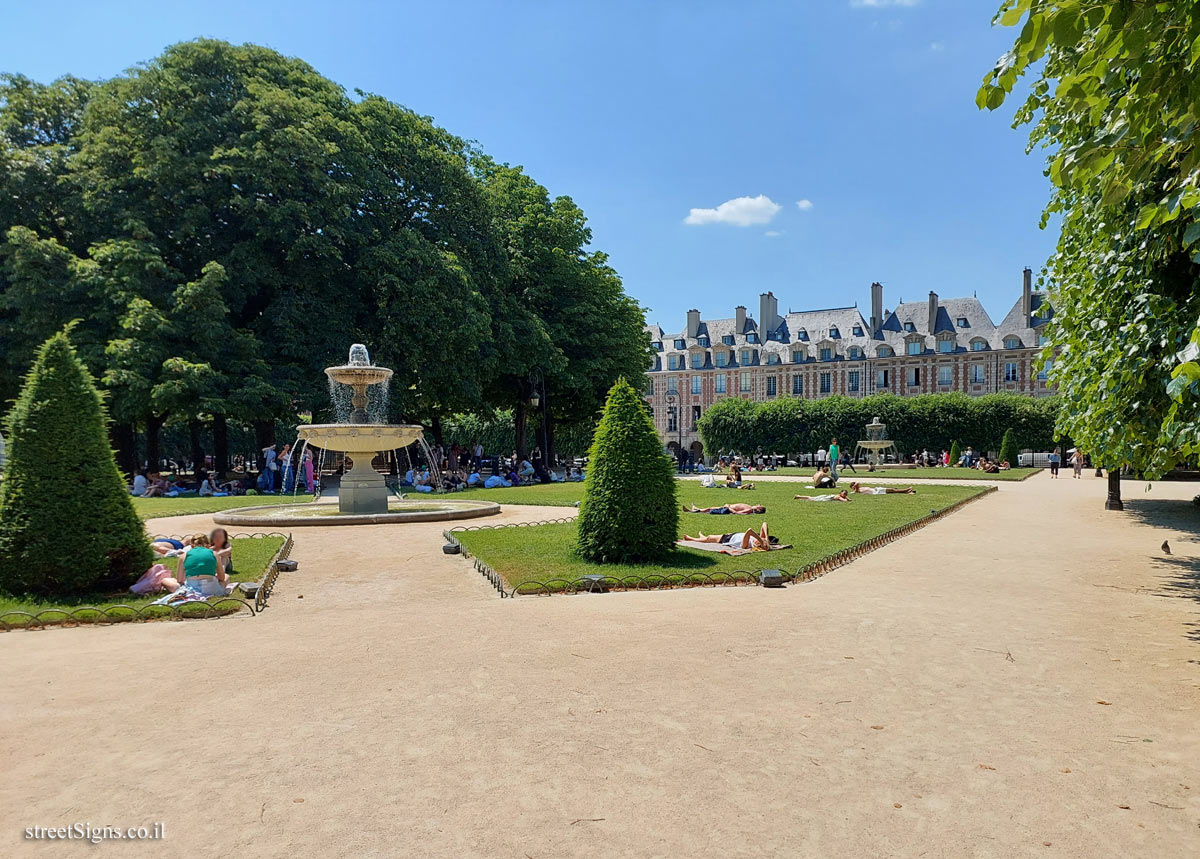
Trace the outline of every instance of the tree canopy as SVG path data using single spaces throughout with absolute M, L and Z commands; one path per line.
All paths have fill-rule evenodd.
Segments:
M 639 377 L 649 361 L 641 308 L 627 296 L 603 253 L 592 249 L 585 216 L 569 197 L 554 197 L 519 168 L 501 164 L 426 118 L 375 94 L 349 93 L 302 61 L 262 47 L 203 39 L 171 46 L 160 56 L 110 80 L 95 83 L 68 77 L 43 85 L 18 75 L 0 77 L 0 369 L 0 397 L 11 398 L 39 343 L 77 316 L 73 337 L 83 360 L 109 391 L 116 422 L 154 435 L 166 421 L 263 424 L 330 409 L 322 368 L 343 360 L 349 342 L 367 342 L 376 361 L 396 369 L 391 415 L 435 427 L 449 414 L 509 407 L 522 422 L 533 375 L 544 381 L 553 421 L 593 423 L 614 380 Z
M 1196 97 L 1200 55 L 1200 8 L 1195 4 L 1122 0 L 1101 4 L 1071 0 L 1006 0 L 995 17 L 999 24 L 1022 27 L 1013 46 L 985 77 L 977 101 L 980 107 L 999 109 L 1024 74 L 1033 78 L 1013 124 L 1031 126 L 1030 148 L 1049 149 L 1046 173 L 1053 187 L 1042 225 L 1054 214 L 1062 217 L 1058 250 L 1046 266 L 1055 314 L 1046 327 L 1051 341 L 1045 356 L 1061 395 L 1060 427 L 1097 460 L 1113 466 L 1129 465 L 1153 478 L 1200 450 L 1200 213 L 1200 98 Z

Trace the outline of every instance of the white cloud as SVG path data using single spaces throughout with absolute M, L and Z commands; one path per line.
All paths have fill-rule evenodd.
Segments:
M 802 211 L 807 211 L 813 209 L 813 204 L 811 200 L 807 199 L 801 199 L 796 202 L 797 208 Z
M 866 7 L 875 8 L 893 6 L 911 7 L 917 5 L 919 0 L 850 0 L 851 7 Z
M 763 194 L 754 197 L 744 196 L 725 201 L 715 208 L 692 208 L 684 223 L 691 225 L 702 225 L 716 223 L 724 223 L 742 227 L 769 223 L 782 207 Z
M 929 50 L 933 52 L 940 52 L 944 51 L 946 46 L 944 41 L 934 41 L 929 45 Z
M 778 237 L 782 235 L 781 231 L 772 230 L 768 230 L 763 234 L 767 237 Z

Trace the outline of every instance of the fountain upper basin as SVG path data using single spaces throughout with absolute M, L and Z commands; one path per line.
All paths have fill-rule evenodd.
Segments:
M 371 365 L 363 365 L 348 364 L 326 368 L 325 372 L 329 378 L 336 382 L 352 386 L 366 386 L 389 381 L 394 372 L 388 368 Z
M 349 424 L 310 424 L 297 427 L 299 437 L 315 447 L 353 454 L 373 453 L 406 447 L 422 437 L 422 427 L 417 425 Z

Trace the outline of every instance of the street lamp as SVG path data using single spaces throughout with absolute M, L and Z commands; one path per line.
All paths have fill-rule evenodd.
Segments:
M 543 434 L 541 448 L 543 465 L 547 470 L 550 469 L 548 443 L 548 427 L 547 416 L 548 402 L 544 377 L 540 368 L 533 368 L 529 380 L 531 388 L 531 393 L 528 401 L 531 408 L 537 410 L 541 404 Z

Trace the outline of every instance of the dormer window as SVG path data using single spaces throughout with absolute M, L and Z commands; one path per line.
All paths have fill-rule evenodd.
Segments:
M 854 325 L 852 331 L 854 336 L 859 337 L 864 336 L 864 332 L 862 327 L 858 325 Z
M 987 347 L 987 341 L 978 338 L 971 341 L 971 351 L 975 352 L 984 351 Z
M 915 332 L 915 325 L 910 321 L 903 323 L 904 331 L 909 332 Z
M 959 317 L 956 321 L 957 327 L 962 328 L 969 328 L 969 323 L 967 317 Z
M 851 347 L 848 351 L 848 357 L 853 360 L 858 360 L 862 358 L 862 350 L 858 347 Z
M 887 358 L 894 357 L 894 351 L 890 346 L 882 345 L 877 350 L 877 357 L 882 358 Z
M 805 328 L 800 328 L 797 332 L 797 339 L 804 341 L 808 340 L 808 334 Z
M 682 350 L 686 348 L 685 339 L 679 338 L 674 340 L 674 348 L 677 350 Z
M 663 345 L 661 341 L 654 341 L 652 344 L 652 350 L 661 353 L 663 350 Z
M 1016 349 L 1021 348 L 1021 343 L 1020 339 L 1014 336 L 1004 338 L 1004 349 Z
M 801 363 L 805 361 L 805 357 L 804 350 L 792 350 L 792 363 Z
M 709 337 L 706 335 L 700 335 L 698 338 L 698 345 L 707 348 L 710 344 Z
M 776 353 L 769 353 L 767 357 L 767 363 L 772 365 L 781 363 L 780 356 Z
M 752 363 L 752 351 L 747 349 L 742 349 L 740 356 L 740 363 L 743 365 L 748 365 Z
M 833 351 L 832 347 L 822 347 L 820 350 L 820 361 L 831 361 L 833 358 Z
M 953 337 L 943 336 L 938 339 L 937 348 L 939 353 L 952 353 L 955 347 L 955 343 Z
M 693 369 L 702 369 L 706 361 L 706 353 L 702 352 L 694 352 L 691 356 L 691 365 Z
M 746 336 L 747 342 L 752 344 L 756 344 L 760 341 L 756 332 L 749 332 Z
M 835 326 L 830 328 L 830 338 L 840 338 L 840 333 L 838 328 Z
M 715 365 L 720 368 L 726 366 L 728 353 L 724 351 L 717 351 L 714 356 L 715 360 Z
M 1049 344 L 1050 338 L 1045 333 L 1040 333 L 1038 339 L 1039 346 L 1045 346 Z
M 924 345 L 922 341 L 914 338 L 907 343 L 907 355 L 921 355 L 924 351 Z
M 730 346 L 734 345 L 735 340 L 733 335 L 722 335 L 722 343 L 725 345 Z

